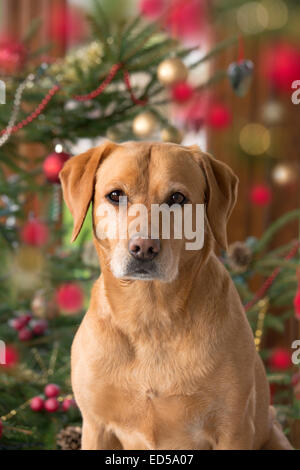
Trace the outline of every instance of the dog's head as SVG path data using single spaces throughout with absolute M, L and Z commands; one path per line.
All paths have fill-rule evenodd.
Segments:
M 222 248 L 226 250 L 227 242 L 226 227 L 228 219 L 235 203 L 237 190 L 237 178 L 225 164 L 200 151 L 197 146 L 185 147 L 173 144 L 128 142 L 123 144 L 106 143 L 73 158 L 66 163 L 60 175 L 65 200 L 74 218 L 73 241 L 77 238 L 82 226 L 90 203 L 93 199 L 93 222 L 96 241 L 105 257 L 105 262 L 115 277 L 126 279 L 158 280 L 169 282 L 175 279 L 181 264 L 187 261 L 202 245 L 191 243 L 192 236 L 199 241 L 204 235 L 204 224 L 199 224 L 201 220 L 201 209 L 205 207 L 206 237 L 213 237 Z

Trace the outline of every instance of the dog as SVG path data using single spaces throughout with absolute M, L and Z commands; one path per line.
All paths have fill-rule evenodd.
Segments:
M 270 403 L 269 389 L 263 364 L 255 348 L 253 336 L 238 294 L 228 273 L 214 252 L 215 241 L 224 251 L 227 246 L 226 224 L 236 201 L 238 179 L 227 165 L 200 150 L 197 146 L 186 147 L 169 143 L 128 142 L 121 144 L 107 142 L 67 161 L 60 175 L 65 202 L 73 215 L 74 223 L 72 242 L 78 237 L 91 201 L 93 205 L 93 235 L 102 273 L 93 286 L 90 305 L 73 341 L 71 356 L 72 384 L 75 398 L 83 417 L 82 450 L 107 449 L 143 450 L 177 449 L 227 450 L 232 449 L 293 449 L 280 427 Z M 97 208 L 103 203 L 115 213 L 121 212 L 120 200 L 126 197 L 129 205 L 144 204 L 149 215 L 151 204 L 188 206 L 205 205 L 204 245 L 200 250 L 186 250 L 186 238 L 155 239 L 128 231 L 128 237 L 103 237 L 108 228 Z M 133 221 L 127 205 L 127 218 Z

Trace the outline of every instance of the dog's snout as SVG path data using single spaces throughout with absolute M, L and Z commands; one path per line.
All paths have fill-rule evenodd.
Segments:
M 128 248 L 131 255 L 135 258 L 141 260 L 152 260 L 156 256 L 157 256 L 160 251 L 160 241 L 156 239 L 136 238 L 132 238 L 129 242 Z

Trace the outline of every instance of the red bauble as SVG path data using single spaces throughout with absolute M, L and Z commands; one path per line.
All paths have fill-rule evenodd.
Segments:
M 49 182 L 54 183 L 59 183 L 59 173 L 62 169 L 64 165 L 65 162 L 69 159 L 70 155 L 64 152 L 54 152 L 49 155 L 48 155 L 44 161 L 43 166 L 43 170 L 46 177 Z
M 139 5 L 139 9 L 142 15 L 151 20 L 153 20 L 157 19 L 162 16 L 165 10 L 166 6 L 166 0 L 140 0 Z
M 300 320 L 300 285 L 299 285 L 295 296 L 294 301 L 295 314 L 296 318 Z
M 267 185 L 259 184 L 261 185 L 256 185 L 251 189 L 250 198 L 252 203 L 259 206 L 265 206 L 269 205 L 272 199 L 272 194 L 270 189 Z
M 63 400 L 62 407 L 63 411 L 67 411 L 71 408 L 75 408 L 76 407 L 76 403 L 74 399 L 67 399 L 67 398 Z
M 49 413 L 56 412 L 59 408 L 59 403 L 57 399 L 55 398 L 49 398 L 45 401 L 44 406 L 46 411 L 51 412 Z
M 165 25 L 168 30 L 172 35 L 181 39 L 191 41 L 199 40 L 199 37 L 203 34 L 203 30 L 206 25 L 206 13 L 205 2 L 202 0 L 173 0 L 166 15 Z
M 291 358 L 290 353 L 287 349 L 281 348 L 276 348 L 272 353 L 269 359 L 269 364 L 272 369 L 277 370 L 285 370 L 289 369 L 292 363 L 291 362 Z
M 232 115 L 230 110 L 224 104 L 220 103 L 214 103 L 209 107 L 208 111 L 207 120 L 207 124 L 213 128 L 221 130 L 226 128 L 231 124 L 232 120 Z
M 33 219 L 28 221 L 23 227 L 21 231 L 21 239 L 24 243 L 35 246 L 41 246 L 48 242 L 49 231 L 47 225 L 37 219 Z
M 39 336 L 40 336 L 44 335 L 48 327 L 48 323 L 46 320 L 42 319 L 40 320 L 35 320 L 32 322 L 30 324 L 31 327 L 34 335 Z
M 33 335 L 32 331 L 26 327 L 23 327 L 19 332 L 18 336 L 20 341 L 28 341 L 32 339 Z
M 82 308 L 83 304 L 83 298 L 84 300 L 83 292 L 81 288 L 78 284 L 71 283 L 61 285 L 57 291 L 56 296 L 56 300 L 59 308 L 67 313 L 73 313 L 78 312 Z
M 179 82 L 172 87 L 172 92 L 171 90 L 172 95 L 172 99 L 177 102 L 182 103 L 187 101 L 192 97 L 193 93 L 193 87 L 187 82 Z
M 21 70 L 26 60 L 27 52 L 23 44 L 17 41 L 13 40 L 4 40 L 0 42 L 0 72 L 7 74 L 14 74 L 20 70 Z
M 7 368 L 12 368 L 16 366 L 19 360 L 19 356 L 18 352 L 14 347 L 10 345 L 6 345 L 4 354 L 5 354 L 4 358 L 6 363 L 2 364 L 0 362 L 0 366 Z
M 288 43 L 277 43 L 272 46 L 263 57 L 263 67 L 265 75 L 278 90 L 282 91 L 291 92 L 291 86 L 294 80 L 299 80 L 300 74 L 300 49 Z
M 44 406 L 44 402 L 43 398 L 37 396 L 33 398 L 32 399 L 30 403 L 30 408 L 34 411 L 38 412 L 42 410 L 43 410 Z
M 58 396 L 60 392 L 60 388 L 58 385 L 54 384 L 47 384 L 44 390 L 45 395 L 49 398 L 54 398 Z
M 25 327 L 28 324 L 32 317 L 30 316 L 32 315 L 22 315 L 11 320 L 10 322 L 10 326 L 17 331 L 19 331 Z

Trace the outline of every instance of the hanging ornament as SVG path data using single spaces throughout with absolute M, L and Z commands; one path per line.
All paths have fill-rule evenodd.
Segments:
M 159 82 L 165 86 L 170 86 L 174 85 L 179 82 L 184 82 L 187 78 L 188 74 L 188 70 L 184 63 L 183 63 L 181 59 L 175 57 L 166 59 L 160 63 L 157 70 L 157 74 Z
M 286 370 L 290 368 L 292 364 L 289 350 L 288 350 L 284 348 L 276 348 L 272 353 L 269 359 L 269 363 L 270 367 L 274 370 L 282 371 Z
M 297 174 L 296 167 L 295 169 L 292 165 L 285 163 L 281 163 L 283 164 L 277 164 L 273 169 L 271 175 L 273 182 L 278 185 L 283 186 L 291 183 L 295 181 Z
M 56 300 L 59 307 L 62 311 L 68 314 L 78 313 L 77 312 L 82 309 L 84 297 L 83 292 L 81 288 L 78 284 L 72 283 L 67 283 L 69 284 L 64 284 L 59 287 L 56 293 Z
M 272 199 L 272 194 L 270 189 L 267 185 L 261 184 L 259 184 L 252 187 L 250 194 L 250 198 L 251 202 L 255 205 L 264 207 L 269 205 Z
M 149 136 L 153 133 L 155 129 L 157 124 L 154 115 L 150 112 L 145 112 L 138 115 L 134 118 L 132 126 L 133 132 L 137 137 L 144 138 Z
M 39 247 L 44 245 L 48 242 L 49 234 L 48 226 L 42 222 L 36 219 L 32 219 L 27 222 L 23 227 L 20 235 L 23 242 L 29 245 L 35 246 Z
M 54 152 L 49 155 L 48 155 L 44 161 L 43 165 L 43 169 L 45 176 L 49 182 L 54 183 L 59 183 L 59 173 L 62 169 L 64 165 L 64 164 L 70 157 L 69 153 L 63 152 Z
M 263 56 L 263 65 L 262 63 L 263 72 L 265 76 L 277 90 L 290 93 L 292 88 L 292 83 L 300 77 L 300 49 L 292 44 L 285 42 L 273 43 Z
M 245 125 L 242 129 L 240 133 L 240 145 L 244 152 L 248 153 L 250 155 L 260 155 L 264 153 L 269 149 L 271 142 L 271 138 L 270 133 L 268 129 L 262 125 L 257 123 L 251 123 Z
M 269 126 L 281 124 L 284 118 L 284 109 L 282 105 L 279 101 L 273 100 L 268 101 L 263 107 L 261 112 L 261 116 L 264 122 Z
M 59 401 L 55 398 L 47 398 L 49 399 L 45 400 L 44 405 L 45 410 L 50 413 L 56 412 L 59 408 Z
M 139 9 L 141 14 L 146 18 L 152 21 L 156 20 L 162 16 L 164 12 L 167 5 L 166 0 L 140 0 L 139 5 Z
M 211 127 L 219 130 L 227 128 L 231 123 L 232 121 L 232 116 L 231 112 L 228 107 L 221 103 L 214 103 L 209 107 L 208 111 L 207 120 L 207 124 Z
M 58 397 L 60 392 L 60 387 L 56 384 L 47 384 L 44 390 L 45 395 L 49 398 L 51 398 Z
M 8 369 L 14 368 L 18 363 L 19 361 L 19 354 L 15 347 L 11 345 L 7 345 L 5 346 L 4 355 L 4 362 L 3 364 L 0 360 L 0 367 L 4 367 Z
M 69 409 L 76 408 L 76 403 L 74 399 L 69 398 L 65 398 L 62 403 L 62 407 L 63 411 L 67 412 Z
M 21 43 L 15 40 L 5 40 L 0 43 L 0 72 L 4 74 L 14 75 L 22 69 L 26 61 L 27 56 L 27 52 L 25 46 Z
M 176 83 L 173 87 L 171 91 L 172 99 L 178 103 L 184 103 L 190 99 L 193 95 L 193 88 L 188 82 L 184 81 Z
M 42 411 L 44 408 L 44 400 L 42 397 L 38 396 L 34 397 L 33 397 L 30 402 L 30 407 L 33 411 L 38 412 Z
M 234 92 L 238 96 L 242 97 L 246 95 L 250 87 L 253 75 L 254 65 L 252 61 L 248 60 L 242 60 L 242 61 L 231 63 L 228 68 L 227 74 Z
M 170 126 L 163 129 L 162 129 L 161 133 L 161 137 L 163 142 L 169 142 L 177 144 L 179 144 L 182 142 L 183 138 L 183 132 L 175 127 L 174 126 Z

